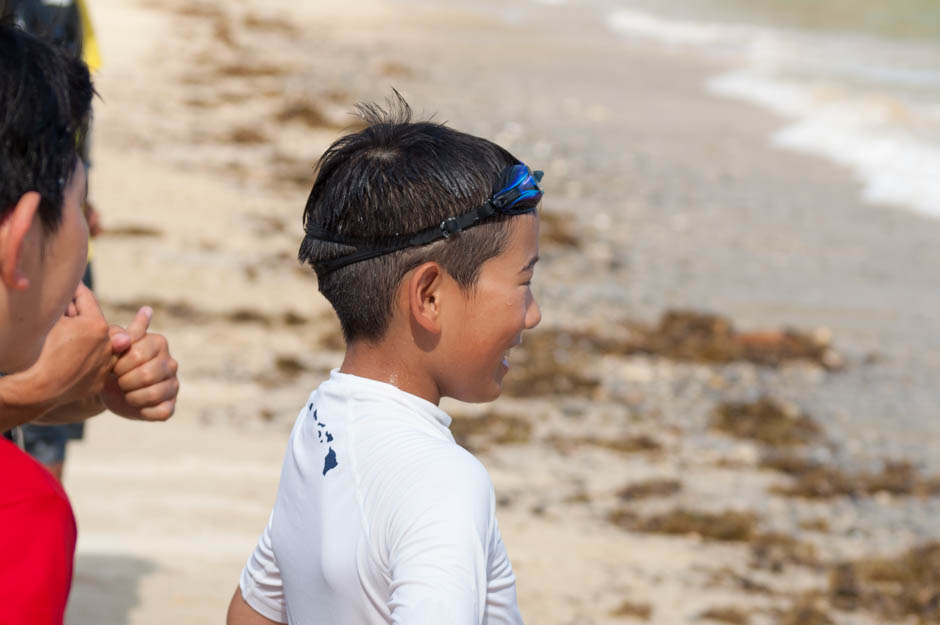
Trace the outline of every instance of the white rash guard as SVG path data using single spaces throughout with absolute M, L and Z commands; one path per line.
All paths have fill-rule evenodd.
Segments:
M 246 602 L 260 614 L 275 621 L 300 625 L 498 625 L 523 623 L 516 602 L 515 578 L 496 523 L 494 490 L 485 469 L 472 455 L 455 443 L 449 428 L 451 418 L 435 405 L 387 384 L 335 371 L 310 397 L 295 423 L 286 452 L 278 493 L 270 520 L 242 574 L 239 587 Z

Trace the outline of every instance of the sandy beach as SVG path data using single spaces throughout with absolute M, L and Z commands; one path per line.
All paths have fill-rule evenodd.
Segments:
M 165 334 L 180 365 L 181 393 L 175 418 L 161 426 L 129 422 L 104 414 L 89 424 L 85 440 L 70 447 L 65 480 L 79 525 L 76 571 L 67 620 L 70 625 L 221 622 L 239 573 L 271 511 L 287 435 L 303 400 L 343 356 L 338 327 L 309 270 L 296 263 L 302 214 L 316 159 L 355 119 L 355 102 L 382 100 L 396 87 L 416 109 L 460 129 L 491 138 L 546 174 L 542 254 L 535 285 L 544 320 L 516 357 L 505 396 L 487 407 L 442 403 L 455 418 L 455 432 L 489 469 L 498 495 L 500 527 L 517 576 L 520 608 L 527 623 L 835 623 L 938 622 L 935 540 L 940 540 L 940 420 L 936 419 L 940 370 L 940 220 L 897 207 L 865 203 L 853 172 L 815 156 L 775 148 L 768 139 L 783 121 L 749 104 L 708 94 L 704 81 L 725 68 L 719 61 L 616 36 L 578 3 L 419 2 L 213 2 L 96 0 L 91 7 L 105 62 L 98 76 L 91 193 L 107 229 L 95 242 L 96 291 L 110 322 L 126 323 L 143 303 L 155 307 L 153 330 Z M 922 577 L 912 562 L 932 562 Z

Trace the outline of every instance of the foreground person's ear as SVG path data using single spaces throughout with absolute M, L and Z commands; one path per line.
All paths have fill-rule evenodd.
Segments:
M 26 290 L 29 285 L 29 279 L 21 269 L 20 264 L 22 258 L 24 242 L 37 213 L 41 199 L 39 193 L 30 190 L 21 197 L 0 224 L 0 279 L 7 288 L 18 290 Z
M 426 262 L 416 268 L 411 274 L 406 284 L 409 305 L 412 317 L 425 330 L 432 333 L 439 333 L 441 329 L 442 288 L 444 284 L 445 271 L 435 262 Z

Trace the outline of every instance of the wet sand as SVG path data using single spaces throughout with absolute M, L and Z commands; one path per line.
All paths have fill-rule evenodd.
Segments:
M 545 212 L 557 226 L 545 242 L 536 282 L 545 333 L 563 342 L 549 354 L 552 396 L 508 396 L 481 408 L 444 402 L 494 478 L 504 539 L 516 570 L 522 614 L 529 623 L 699 622 L 708 610 L 735 607 L 753 623 L 785 622 L 809 603 L 841 622 L 886 622 L 886 616 L 838 602 L 830 581 L 836 563 L 876 555 L 895 555 L 937 537 L 938 507 L 927 482 L 940 470 L 936 413 L 940 336 L 937 240 L 940 224 L 897 209 L 864 205 L 851 175 L 832 164 L 768 147 L 777 120 L 762 111 L 704 94 L 703 80 L 718 69 L 712 63 L 643 47 L 610 35 L 576 6 L 392 3 L 213 3 L 100 1 L 93 8 L 106 62 L 98 80 L 92 192 L 109 231 L 95 243 L 98 294 L 111 321 L 127 322 L 139 302 L 155 305 L 154 329 L 168 336 L 183 384 L 177 415 L 166 425 L 136 424 L 104 415 L 91 424 L 85 441 L 71 447 L 66 479 L 81 530 L 69 623 L 203 623 L 221 619 L 240 571 L 271 511 L 286 436 L 304 397 L 342 358 L 337 326 L 309 271 L 296 265 L 300 218 L 317 156 L 349 124 L 354 101 L 383 99 L 396 86 L 415 107 L 464 130 L 492 138 L 546 173 Z M 799 358 L 768 366 L 739 358 L 723 361 L 610 349 L 673 308 L 722 314 L 739 332 L 828 329 L 844 365 L 836 371 Z M 794 444 L 715 425 L 719 406 L 767 396 L 781 403 L 784 424 L 805 414 L 820 431 Z M 780 492 L 805 482 L 804 474 L 772 457 L 785 453 L 822 466 L 837 496 L 793 497 Z M 875 483 L 885 459 L 911 460 L 915 474 Z M 536 340 L 508 375 L 532 382 Z M 603 345 L 572 341 L 571 333 L 605 337 Z

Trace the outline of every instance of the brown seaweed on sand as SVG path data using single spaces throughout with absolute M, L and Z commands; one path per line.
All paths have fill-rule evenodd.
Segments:
M 773 492 L 786 496 L 810 499 L 822 499 L 841 496 L 872 496 L 882 493 L 897 496 L 930 496 L 940 494 L 940 478 L 922 476 L 911 463 L 906 461 L 886 461 L 879 472 L 863 472 L 851 473 L 794 454 L 779 454 L 766 457 L 761 462 L 761 467 L 785 473 L 793 478 L 789 485 L 775 488 Z
M 653 478 L 653 479 L 632 483 L 620 489 L 617 493 L 617 497 L 623 501 L 631 501 L 655 497 L 665 497 L 678 493 L 682 487 L 682 483 L 675 479 Z
M 802 542 L 791 536 L 775 532 L 758 532 L 759 518 L 753 512 L 729 510 L 715 513 L 700 511 L 679 507 L 660 514 L 642 518 L 627 507 L 621 506 L 608 513 L 608 521 L 627 530 L 650 533 L 695 536 L 714 541 L 746 543 L 750 548 L 752 568 L 780 572 L 788 565 L 819 567 L 819 561 L 815 547 L 811 544 Z
M 297 379 L 301 374 L 310 370 L 310 368 L 294 356 L 286 354 L 281 354 L 276 356 L 272 367 L 263 371 L 255 377 L 255 382 L 265 388 L 272 388 L 291 383 Z
M 729 510 L 717 513 L 703 512 L 681 508 L 677 508 L 670 511 L 643 519 L 637 519 L 635 515 L 622 509 L 615 510 L 607 518 L 615 524 L 634 531 L 680 535 L 696 535 L 703 538 L 721 541 L 748 541 L 756 534 L 757 518 L 753 513 Z
M 749 622 L 749 617 L 746 612 L 738 608 L 732 607 L 715 607 L 702 612 L 698 617 L 702 619 L 714 621 L 731 625 L 747 625 Z
M 238 145 L 257 145 L 266 143 L 270 140 L 266 135 L 255 127 L 254 126 L 237 126 L 228 130 L 224 138 L 227 142 Z
M 779 614 L 778 623 L 781 625 L 835 625 L 835 621 L 822 609 L 816 605 L 813 601 L 807 598 L 796 602 L 794 605 Z
M 808 416 L 795 407 L 767 397 L 762 397 L 754 402 L 726 402 L 719 405 L 713 412 L 711 425 L 715 429 L 740 438 L 751 439 L 772 446 L 789 446 L 809 444 L 816 441 L 822 433 L 821 428 Z
M 300 30 L 297 26 L 285 19 L 277 17 L 270 17 L 261 15 L 254 13 L 248 13 L 243 17 L 242 22 L 243 26 L 250 30 L 255 30 L 270 31 L 290 36 L 295 36 L 299 34 Z
M 481 416 L 476 417 L 453 415 L 450 429 L 457 443 L 469 451 L 474 452 L 482 451 L 495 444 L 527 443 L 531 437 L 532 427 L 530 422 L 522 417 L 490 411 Z
M 572 218 L 561 214 L 542 211 L 539 216 L 540 220 L 540 233 L 539 238 L 540 242 L 550 246 L 554 246 L 566 248 L 575 248 L 579 246 L 580 240 L 573 230 L 572 223 Z
M 104 229 L 101 234 L 106 236 L 134 238 L 159 238 L 163 236 L 163 231 L 155 227 L 136 224 L 128 224 L 126 225 L 111 226 Z
M 315 102 L 308 99 L 303 99 L 287 103 L 276 115 L 276 120 L 280 122 L 298 122 L 310 128 L 330 128 L 336 126 L 332 121 Z
M 751 564 L 753 568 L 768 570 L 775 572 L 781 572 L 786 566 L 791 564 L 800 566 L 815 567 L 820 563 L 815 546 L 809 543 L 802 542 L 787 534 L 775 532 L 767 532 L 755 536 L 749 543 L 751 551 Z
M 155 318 L 159 319 L 162 325 L 171 326 L 186 325 L 196 323 L 207 325 L 225 323 L 241 325 L 256 325 L 268 328 L 282 325 L 296 327 L 306 323 L 306 318 L 292 311 L 279 314 L 273 314 L 249 308 L 237 308 L 227 311 L 215 311 L 201 308 L 185 300 L 166 301 L 155 297 L 149 297 L 140 300 L 120 301 L 101 300 L 100 304 L 107 317 L 127 315 L 133 315 L 141 306 L 148 305 L 153 309 Z
M 709 577 L 708 582 L 709 586 L 719 587 L 728 585 L 751 594 L 759 594 L 770 595 L 774 594 L 774 590 L 769 586 L 737 572 L 727 565 L 720 568 L 708 571 Z
M 611 616 L 620 617 L 629 617 L 642 620 L 648 620 L 652 615 L 653 608 L 650 604 L 628 600 L 624 600 L 618 607 L 611 611 Z
M 255 79 L 269 77 L 280 77 L 290 73 L 290 69 L 283 66 L 272 63 L 240 62 L 230 62 L 217 65 L 212 70 L 216 78 L 226 78 Z
M 836 369 L 842 367 L 842 359 L 831 349 L 829 332 L 824 330 L 807 333 L 790 329 L 748 332 L 737 332 L 728 318 L 717 315 L 695 311 L 673 310 L 663 314 L 657 327 L 641 333 L 633 348 L 637 352 L 649 353 L 679 360 L 725 363 L 735 361 L 747 361 L 760 365 L 775 367 L 792 360 L 808 360 L 829 369 Z
M 513 368 L 503 381 L 503 390 L 507 395 L 515 397 L 534 397 L 559 394 L 592 397 L 600 385 L 599 381 L 584 374 L 583 371 L 594 356 L 591 344 L 571 344 L 571 335 L 560 330 L 546 330 L 527 334 L 522 345 L 514 351 Z
M 610 451 L 622 454 L 644 453 L 651 454 L 659 454 L 664 447 L 656 439 L 644 434 L 639 435 L 618 437 L 574 436 L 551 435 L 547 440 L 560 454 L 567 455 L 582 447 L 597 447 L 606 449 Z
M 737 332 L 728 318 L 710 313 L 685 310 L 669 310 L 664 312 L 656 326 L 631 321 L 623 322 L 625 334 L 619 337 L 603 336 L 599 333 L 571 332 L 572 338 L 582 343 L 589 339 L 591 349 L 599 353 L 620 355 L 649 354 L 674 360 L 722 364 L 737 361 L 744 361 L 763 366 L 777 367 L 787 362 L 802 360 L 815 363 L 827 369 L 840 369 L 843 361 L 832 348 L 830 332 L 824 329 L 807 332 L 791 329 Z
M 885 620 L 898 621 L 912 617 L 926 623 L 940 623 L 940 543 L 932 542 L 912 549 L 894 558 L 870 558 L 841 563 L 833 568 L 829 581 L 829 600 L 835 608 L 848 611 L 863 610 L 877 614 Z
M 625 321 L 614 331 L 571 330 L 553 328 L 534 331 L 526 334 L 522 345 L 517 350 L 519 359 L 504 383 L 504 389 L 510 396 L 527 397 L 563 394 L 592 397 L 599 388 L 599 381 L 582 372 L 601 356 L 654 355 L 674 360 L 721 364 L 737 361 L 747 361 L 758 365 L 776 367 L 787 362 L 798 360 L 811 362 L 828 369 L 836 369 L 842 367 L 842 360 L 830 346 L 829 332 L 824 331 L 804 332 L 789 330 L 737 333 L 728 319 L 712 314 L 688 311 L 666 311 L 655 328 L 634 321 Z
M 800 528 L 807 531 L 813 531 L 821 533 L 828 533 L 830 529 L 829 521 L 822 517 L 818 517 L 816 518 L 802 520 L 799 524 Z

